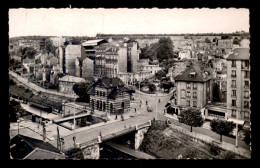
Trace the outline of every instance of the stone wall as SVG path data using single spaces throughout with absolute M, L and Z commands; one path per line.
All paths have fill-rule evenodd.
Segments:
M 99 144 L 95 144 L 92 146 L 87 147 L 83 149 L 82 148 L 84 159 L 99 159 L 100 155 L 100 151 Z
M 135 150 L 137 150 L 140 146 L 144 138 L 144 134 L 147 133 L 147 132 L 149 128 L 150 127 L 146 127 L 144 128 L 143 128 L 139 130 L 135 133 Z

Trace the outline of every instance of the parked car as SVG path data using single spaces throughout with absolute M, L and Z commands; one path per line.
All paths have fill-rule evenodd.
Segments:
M 152 112 L 154 110 L 149 106 L 147 106 L 147 110 L 148 112 Z

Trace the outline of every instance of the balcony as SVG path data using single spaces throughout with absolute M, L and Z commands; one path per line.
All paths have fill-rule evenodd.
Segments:
M 236 95 L 231 95 L 231 97 L 236 98 Z
M 244 89 L 250 89 L 250 87 L 246 85 L 244 85 Z
M 231 77 L 236 78 L 236 75 L 231 74 Z
M 231 85 L 231 88 L 236 88 L 236 85 Z
M 249 70 L 249 66 L 245 66 L 241 65 L 241 70 Z
M 251 97 L 247 96 L 244 96 L 244 99 L 249 99 Z

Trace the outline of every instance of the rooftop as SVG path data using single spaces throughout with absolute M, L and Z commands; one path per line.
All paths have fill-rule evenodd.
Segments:
M 237 48 L 235 49 L 234 49 L 232 54 L 231 54 L 225 59 L 230 60 L 249 60 L 250 58 L 249 48 Z
M 63 77 L 58 80 L 60 81 L 64 81 L 77 83 L 81 82 L 85 82 L 85 79 L 78 77 L 66 75 L 66 76 Z
M 177 81 L 181 81 L 198 82 L 205 82 L 211 79 L 211 77 L 207 74 L 201 70 L 201 68 L 197 65 L 191 65 L 191 66 L 186 68 L 186 70 L 177 76 L 176 76 L 175 80 Z
M 107 40 L 101 39 L 97 39 L 95 40 L 89 40 L 83 43 L 82 46 L 95 46 L 99 43 L 97 42 L 105 41 Z

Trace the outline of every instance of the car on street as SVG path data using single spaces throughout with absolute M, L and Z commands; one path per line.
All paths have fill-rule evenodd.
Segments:
M 148 112 L 152 112 L 154 110 L 149 106 L 147 106 L 147 110 Z

